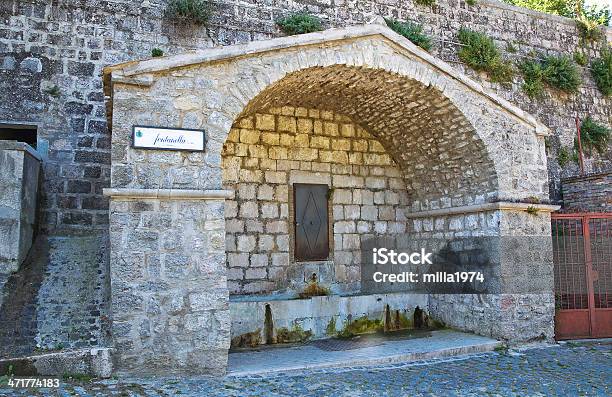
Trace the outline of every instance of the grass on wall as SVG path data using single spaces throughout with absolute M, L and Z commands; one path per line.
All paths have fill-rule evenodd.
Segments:
M 430 50 L 432 46 L 430 37 L 424 34 L 422 26 L 418 24 L 410 22 L 401 22 L 396 20 L 390 19 L 384 19 L 388 27 L 397 33 L 405 37 L 413 43 L 426 51 Z
M 436 4 L 436 0 L 414 0 L 414 3 L 419 5 L 428 6 L 432 6 Z
M 463 46 L 458 55 L 461 60 L 474 70 L 486 72 L 491 81 L 499 83 L 511 83 L 514 75 L 514 69 L 511 63 L 503 59 L 497 46 L 493 40 L 485 34 L 462 28 L 459 32 L 458 38 Z
M 594 60 L 591 64 L 591 74 L 598 88 L 604 96 L 608 96 L 612 95 L 612 49 L 608 49 L 603 51 L 600 58 Z
M 188 21 L 198 24 L 206 24 L 210 18 L 211 12 L 211 6 L 209 2 L 204 0 L 170 0 L 166 9 L 166 15 L 171 18 Z
M 296 13 L 280 19 L 275 22 L 283 32 L 288 35 L 294 35 L 314 32 L 323 30 L 321 20 L 317 17 L 303 12 L 301 13 Z

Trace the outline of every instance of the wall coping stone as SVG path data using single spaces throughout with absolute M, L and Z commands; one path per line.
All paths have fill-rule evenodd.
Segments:
M 8 140 L 0 140 L 0 150 L 13 150 L 22 151 L 26 152 L 36 159 L 42 162 L 42 158 L 38 152 L 28 144 L 23 142 Z
M 187 200 L 211 200 L 232 198 L 233 192 L 229 190 L 199 190 L 177 189 L 145 189 L 123 188 L 103 188 L 103 195 L 108 196 L 116 200 L 143 199 Z
M 572 183 L 578 181 L 583 181 L 602 178 L 607 176 L 612 175 L 612 171 L 603 171 L 605 172 L 593 173 L 584 175 L 580 175 L 563 178 L 561 179 L 561 183 Z
M 387 27 L 380 25 L 380 18 L 375 18 L 370 24 L 358 25 L 342 28 L 332 28 L 324 31 L 251 42 L 240 44 L 216 47 L 176 55 L 123 63 L 103 68 L 105 91 L 108 96 L 108 103 L 112 108 L 112 83 L 118 83 L 142 86 L 149 86 L 154 82 L 151 73 L 166 71 L 193 65 L 260 55 L 267 52 L 283 50 L 293 47 L 313 46 L 336 41 L 347 41 L 353 39 L 377 36 L 393 44 L 409 54 L 461 83 L 467 88 L 486 98 L 498 106 L 512 114 L 520 120 L 534 127 L 536 135 L 547 136 L 551 134 L 549 129 L 534 117 L 496 94 L 488 91 L 481 85 L 445 62 L 435 57 Z
M 499 210 L 504 210 L 525 211 L 529 208 L 535 208 L 539 212 L 553 212 L 558 210 L 562 207 L 558 205 L 505 202 L 496 202 L 494 203 L 486 203 L 480 204 L 446 208 L 410 213 L 405 214 L 407 218 L 420 218 L 438 216 L 462 214 L 483 212 Z

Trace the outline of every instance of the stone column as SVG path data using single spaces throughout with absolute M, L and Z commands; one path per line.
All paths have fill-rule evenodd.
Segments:
M 28 253 L 32 244 L 34 236 L 39 182 L 40 162 L 41 158 L 36 151 L 26 144 L 21 142 L 1 140 L 0 145 L 0 306 L 2 305 L 3 287 L 11 273 L 16 272 Z
M 105 189 L 105 194 L 110 197 L 110 213 L 112 324 L 112 331 L 119 371 L 159 374 L 220 374 L 225 372 L 227 365 L 227 354 L 230 344 L 230 320 L 225 262 L 225 234 L 224 201 L 230 192 L 222 190 L 119 189 Z
M 554 336 L 554 287 L 552 245 L 550 226 L 550 212 L 560 208 L 556 206 L 520 203 L 499 202 L 494 203 L 414 213 L 409 215 L 413 220 L 413 235 L 419 238 L 444 238 L 450 240 L 473 242 L 487 247 L 486 256 L 490 263 L 492 272 L 486 275 L 489 279 L 485 284 L 492 289 L 490 294 L 431 294 L 429 301 L 429 308 L 432 316 L 450 326 L 514 343 L 541 340 L 551 340 Z

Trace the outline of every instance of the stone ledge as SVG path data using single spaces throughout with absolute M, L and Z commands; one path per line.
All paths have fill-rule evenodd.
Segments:
M 0 140 L 0 150 L 12 150 L 23 151 L 27 153 L 41 162 L 42 158 L 38 152 L 27 143 L 9 140 Z
M 185 200 L 210 200 L 227 199 L 233 197 L 233 192 L 229 190 L 202 190 L 158 189 L 146 189 L 124 188 L 105 188 L 102 195 L 110 197 L 116 200 L 145 199 Z
M 406 218 L 420 218 L 438 216 L 464 214 L 500 210 L 513 210 L 526 211 L 530 207 L 542 212 L 553 212 L 558 210 L 561 206 L 555 205 L 522 203 L 504 202 L 496 202 L 494 203 L 488 203 L 464 206 L 456 207 L 452 207 L 406 214 Z
M 56 352 L 24 357 L 16 358 L 0 359 L 0 373 L 6 374 L 11 366 L 13 374 L 17 376 L 61 376 L 64 374 L 87 375 L 102 378 L 108 378 L 112 375 L 113 367 L 112 357 L 114 349 L 102 347 L 96 348 Z

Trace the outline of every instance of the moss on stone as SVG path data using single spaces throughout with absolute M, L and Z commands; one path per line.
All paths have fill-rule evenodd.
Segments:
M 306 287 L 303 292 L 299 293 L 299 298 L 303 299 L 308 298 L 315 296 L 327 296 L 331 293 L 329 289 L 320 285 L 316 281 L 309 283 L 307 287 Z
M 231 339 L 231 348 L 238 347 L 255 347 L 261 344 L 261 329 L 257 329 L 256 331 L 251 332 L 240 335 L 235 337 Z
M 330 336 L 332 336 L 336 335 L 336 318 L 334 317 L 332 317 L 329 322 L 326 328 L 326 334 Z
M 379 319 L 370 320 L 367 316 L 363 316 L 355 320 L 347 322 L 342 330 L 336 335 L 341 338 L 349 338 L 361 334 L 374 333 L 383 331 L 383 322 Z
M 304 342 L 311 338 L 313 334 L 311 330 L 305 330 L 298 324 L 294 324 L 294 326 L 290 329 L 283 327 L 276 329 L 276 343 L 291 343 Z

